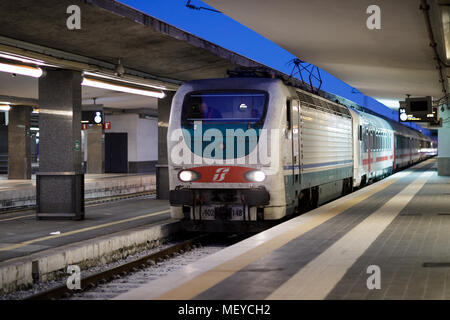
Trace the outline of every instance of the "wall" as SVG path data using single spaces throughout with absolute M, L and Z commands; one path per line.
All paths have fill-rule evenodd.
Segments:
M 157 119 L 154 118 L 148 119 L 139 118 L 139 115 L 130 113 L 129 114 L 123 113 L 125 114 L 113 115 L 105 115 L 105 121 L 111 122 L 111 130 L 105 130 L 105 133 L 112 132 L 128 132 L 128 151 L 129 173 L 143 173 L 154 172 L 158 156 L 157 141 Z
M 137 161 L 157 160 L 158 156 L 158 135 L 157 120 L 156 118 L 146 119 L 138 118 L 137 133 L 138 144 L 139 148 L 137 148 Z

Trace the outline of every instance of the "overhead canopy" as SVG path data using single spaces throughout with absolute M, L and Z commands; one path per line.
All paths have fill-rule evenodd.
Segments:
M 430 95 L 436 98 L 443 96 L 442 87 L 428 36 L 424 15 L 420 7 L 420 0 L 382 0 L 378 1 L 364 0 L 283 0 L 271 1 L 249 0 L 205 0 L 205 2 L 284 48 L 301 59 L 314 64 L 335 76 L 369 96 L 387 99 L 404 99 L 406 94 L 418 96 Z M 430 5 L 433 24 L 436 40 L 439 44 L 439 49 L 444 53 L 440 12 L 435 0 L 427 0 Z M 381 10 L 381 30 L 369 30 L 365 22 L 370 15 L 365 12 L 371 4 L 377 4 Z
M 112 0 L 47 0 L 43 1 L 27 0 L 0 1 L 0 9 L 2 20 L 0 30 L 0 52 L 10 52 L 41 57 L 44 61 L 64 64 L 70 62 L 74 66 L 83 69 L 82 65 L 88 66 L 88 70 L 94 71 L 100 68 L 114 70 L 119 58 L 122 59 L 126 72 L 149 79 L 156 79 L 170 90 L 174 90 L 184 81 L 195 79 L 225 77 L 227 71 L 238 66 L 261 66 L 256 62 L 181 30 L 139 11 Z M 18 96 L 22 98 L 37 98 L 37 83 L 35 79 L 18 76 L 12 79 L 9 74 L 0 73 L 0 96 Z M 114 95 L 119 99 L 113 99 L 111 92 L 97 89 L 83 89 L 84 99 L 95 97 L 99 98 L 97 102 L 112 107 L 143 107 L 149 99 L 136 100 L 136 96 L 121 94 Z M 78 5 L 81 10 L 81 30 L 69 30 L 65 24 L 69 16 L 66 12 L 69 5 Z M 133 101 L 124 101 L 123 97 L 131 97 Z

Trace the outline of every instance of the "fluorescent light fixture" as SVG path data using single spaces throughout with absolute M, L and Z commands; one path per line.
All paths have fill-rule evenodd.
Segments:
M 445 42 L 446 57 L 448 61 L 450 58 L 450 24 L 450 9 L 446 6 L 443 5 L 439 7 L 442 13 L 442 29 L 445 41 Z
M 85 71 L 84 70 L 83 75 L 84 76 L 91 76 L 95 78 L 101 78 L 109 80 L 117 81 L 130 84 L 139 86 L 152 88 L 157 89 L 164 90 L 168 89 L 164 86 L 161 86 L 139 82 L 128 79 L 114 77 L 106 74 L 96 73 Z
M 9 111 L 11 108 L 9 105 L 0 105 L 0 111 Z
M 39 131 L 39 128 L 35 127 L 30 127 L 30 130 L 33 131 Z
M 159 98 L 164 98 L 165 94 L 162 92 L 147 90 L 134 88 L 129 86 L 122 85 L 116 84 L 109 82 L 102 81 L 84 77 L 81 85 L 86 86 L 93 87 L 110 90 L 128 93 L 147 96 Z
M 42 69 L 35 67 L 28 66 L 22 65 L 8 64 L 4 63 L 0 63 L 0 71 L 15 74 L 17 74 L 39 78 L 43 73 Z
M 21 56 L 11 55 L 13 54 L 0 53 L 0 58 L 3 58 L 11 60 L 19 61 L 24 63 L 40 65 L 44 65 L 45 63 L 44 61 L 36 59 L 26 58 L 25 58 Z

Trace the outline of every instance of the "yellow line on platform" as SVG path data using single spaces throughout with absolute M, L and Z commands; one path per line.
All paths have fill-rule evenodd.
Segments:
M 0 251 L 5 251 L 12 250 L 29 245 L 34 243 L 56 238 L 64 237 L 66 236 L 94 230 L 119 224 L 127 222 L 134 221 L 146 218 L 153 216 L 169 213 L 170 209 L 160 211 L 151 213 L 135 217 L 107 223 L 84 228 L 63 233 L 56 235 L 52 235 L 34 239 L 15 244 L 1 248 L 0 247 Z
M 32 217 L 36 215 L 34 214 L 30 214 L 32 215 L 27 215 L 16 217 L 1 219 L 0 218 L 0 222 L 15 220 L 28 217 Z

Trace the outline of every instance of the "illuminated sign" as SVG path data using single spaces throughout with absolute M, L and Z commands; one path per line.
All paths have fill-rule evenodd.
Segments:
M 101 111 L 82 111 L 82 124 L 87 124 L 102 125 L 104 121 L 103 112 Z
M 399 116 L 399 122 L 420 122 L 437 123 L 438 119 L 437 108 L 432 106 L 432 100 L 430 96 L 425 97 L 415 98 L 407 98 L 406 101 L 400 101 Z

